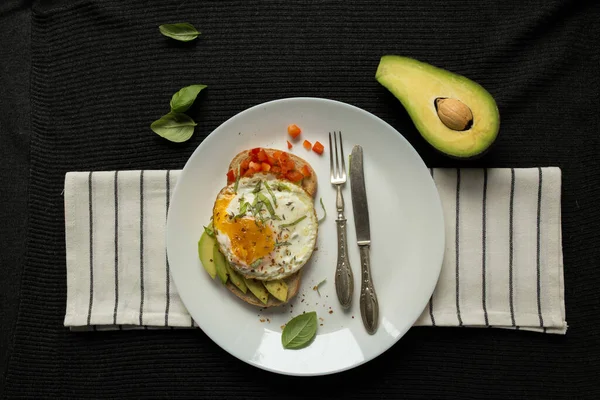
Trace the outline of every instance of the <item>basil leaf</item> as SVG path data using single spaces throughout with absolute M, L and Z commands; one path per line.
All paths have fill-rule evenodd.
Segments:
M 320 223 L 324 221 L 327 215 L 327 213 L 323 203 L 322 198 L 320 198 L 320 203 L 324 213 L 323 217 L 318 220 L 318 223 Z
M 247 209 L 247 208 L 249 204 L 248 202 L 245 202 L 241 205 L 239 213 L 235 216 L 235 219 L 240 218 L 241 218 L 246 215 Z
M 252 205 L 252 210 L 253 214 L 259 214 L 262 209 L 263 205 L 263 203 L 259 201 L 257 201 L 258 197 L 256 197 L 255 200 Z
M 275 212 L 273 207 L 269 199 L 262 193 L 258 193 L 258 199 L 265 205 L 271 216 L 271 217 L 275 217 Z
M 276 248 L 282 246 L 288 246 L 292 244 L 288 241 L 283 241 L 285 242 L 276 242 L 275 246 Z
M 273 201 L 273 204 L 276 208 L 277 206 L 277 201 L 275 196 L 267 182 L 265 181 L 264 183 L 265 187 L 270 195 Z
M 173 142 L 183 142 L 189 139 L 193 135 L 195 126 L 197 125 L 194 120 L 185 114 L 177 113 L 170 113 L 151 123 L 151 128 L 155 133 L 164 138 Z
M 285 349 L 298 349 L 306 346 L 315 336 L 317 329 L 317 315 L 314 311 L 299 315 L 288 322 L 282 332 L 282 344 Z
M 313 287 L 313 290 L 317 291 L 318 295 L 321 296 L 319 290 L 320 286 L 322 286 L 326 281 L 326 279 L 323 280 Z
M 260 192 L 261 188 L 262 181 L 258 181 L 257 185 L 255 187 L 252 192 L 252 193 L 256 193 Z
M 277 187 L 278 190 L 281 191 L 286 191 L 290 192 L 291 190 L 287 185 L 280 183 L 279 183 Z
M 348 173 L 348 178 L 350 175 L 350 169 L 352 168 L 350 168 L 352 156 L 352 154 L 349 154 L 348 157 L 349 162 Z
M 258 227 L 258 222 L 256 221 L 260 220 L 264 225 L 265 221 L 260 212 L 264 204 L 262 202 L 258 201 L 258 197 L 255 197 L 255 198 L 251 206 L 251 211 L 253 215 L 255 218 L 255 222 Z
M 204 230 L 208 236 L 213 237 L 215 237 L 214 228 L 213 230 L 212 221 L 208 226 L 204 226 Z
M 306 216 L 303 216 L 290 223 L 286 224 L 283 224 L 279 226 L 282 228 L 289 227 L 297 224 L 306 218 Z
M 250 267 L 253 269 L 257 268 L 262 262 L 262 258 L 260 258 L 254 261 L 254 262 L 250 264 Z
M 188 42 L 197 38 L 201 33 L 192 25 L 188 23 L 175 23 L 173 24 L 164 24 L 159 26 L 159 30 L 164 36 L 169 37 L 176 40 L 184 42 Z
M 192 105 L 200 91 L 207 87 L 206 85 L 197 84 L 185 87 L 181 89 L 172 96 L 170 103 L 171 110 L 172 112 L 181 113 L 187 111 Z

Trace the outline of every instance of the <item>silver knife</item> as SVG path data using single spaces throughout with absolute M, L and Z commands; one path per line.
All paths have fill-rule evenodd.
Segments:
M 374 289 L 370 266 L 370 248 L 371 242 L 368 206 L 364 176 L 363 161 L 363 148 L 359 145 L 355 145 L 353 149 L 350 164 L 350 173 L 351 191 L 353 206 L 354 219 L 358 246 L 359 246 L 361 262 L 361 277 L 360 310 L 364 326 L 369 334 L 374 334 L 378 329 L 379 309 L 377 297 Z

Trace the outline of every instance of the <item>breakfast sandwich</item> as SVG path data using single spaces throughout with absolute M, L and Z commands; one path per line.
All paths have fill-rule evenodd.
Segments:
M 314 198 L 317 187 L 317 177 L 311 166 L 303 159 L 290 153 L 266 148 L 256 148 L 238 153 L 231 162 L 227 174 L 227 185 L 216 195 L 211 223 L 199 241 L 200 258 L 204 267 L 213 278 L 218 275 L 222 283 L 235 295 L 246 302 L 257 306 L 268 307 L 286 303 L 298 293 L 303 266 L 308 262 L 315 248 L 319 222 L 316 214 Z

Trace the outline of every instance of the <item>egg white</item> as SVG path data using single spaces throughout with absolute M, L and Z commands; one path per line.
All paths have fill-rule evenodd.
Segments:
M 235 193 L 226 210 L 227 214 L 255 220 L 250 206 L 243 215 L 240 208 L 244 202 L 253 203 L 259 193 L 253 193 L 259 181 L 262 181 L 260 193 L 268 199 L 278 219 L 273 219 L 266 206 L 262 207 L 259 218 L 264 218 L 276 237 L 277 246 L 266 256 L 249 265 L 234 254 L 231 240 L 227 234 L 215 228 L 216 239 L 222 252 L 230 263 L 233 269 L 248 278 L 263 280 L 269 280 L 282 279 L 295 273 L 308 261 L 315 247 L 318 230 L 318 222 L 312 197 L 299 186 L 283 180 L 279 180 L 273 174 L 261 174 L 239 179 L 236 192 L 233 184 L 222 190 L 217 199 Z M 269 185 L 271 193 L 265 188 L 264 181 Z M 285 226 L 297 221 L 293 226 Z M 273 195 L 277 201 L 273 201 Z

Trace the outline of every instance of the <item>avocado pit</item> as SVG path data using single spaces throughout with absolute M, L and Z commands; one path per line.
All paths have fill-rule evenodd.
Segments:
M 471 109 L 458 99 L 440 97 L 435 99 L 435 106 L 438 116 L 444 125 L 453 130 L 458 131 L 464 131 L 470 129 L 473 123 L 473 115 Z

